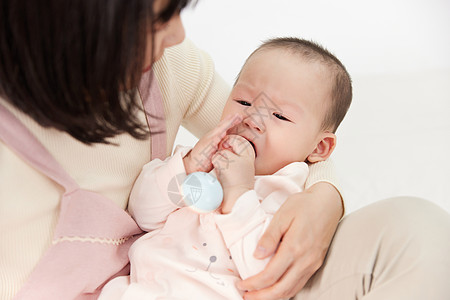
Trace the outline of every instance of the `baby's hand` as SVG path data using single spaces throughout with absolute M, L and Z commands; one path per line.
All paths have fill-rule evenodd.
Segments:
M 227 131 L 242 121 L 242 117 L 236 114 L 237 115 L 230 115 L 219 123 L 218 126 L 203 136 L 194 147 L 183 159 L 186 172 L 188 174 L 195 172 L 209 172 L 213 169 L 212 158 L 218 150 L 221 142 L 226 136 Z
M 254 183 L 255 169 L 254 165 L 255 159 L 255 155 L 252 145 L 244 138 L 237 135 L 228 135 L 220 145 L 220 149 L 213 157 L 212 162 L 216 171 L 218 179 L 223 187 L 224 193 L 224 199 L 222 205 L 222 213 L 229 213 L 237 199 L 239 197 L 244 193 L 254 188 Z

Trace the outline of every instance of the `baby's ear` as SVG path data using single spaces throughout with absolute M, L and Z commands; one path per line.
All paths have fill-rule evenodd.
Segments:
M 318 142 L 316 147 L 312 153 L 307 157 L 307 161 L 311 163 L 314 163 L 326 160 L 331 154 L 333 151 L 336 145 L 336 136 L 334 133 L 328 132 L 324 132 L 322 133 L 321 133 L 319 142 Z

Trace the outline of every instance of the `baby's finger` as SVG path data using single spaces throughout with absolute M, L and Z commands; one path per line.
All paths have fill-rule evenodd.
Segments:
M 233 151 L 231 146 L 228 143 L 228 135 L 224 137 L 221 141 L 218 146 L 218 150 L 220 151 L 221 150 L 228 150 Z
M 221 121 L 217 127 L 213 129 L 201 138 L 194 148 L 194 150 L 196 153 L 206 157 L 210 160 L 213 154 L 219 149 L 219 145 L 226 136 L 227 130 L 232 127 L 240 123 L 242 119 L 241 115 L 235 114 L 237 115 L 231 115 Z
M 222 154 L 222 151 L 218 151 L 212 156 L 212 160 L 211 161 L 214 168 L 221 168 L 222 165 L 227 162 L 227 158 Z
M 218 152 L 213 156 L 212 160 L 212 164 L 216 172 L 219 179 L 222 177 L 222 172 L 227 170 L 229 168 L 230 164 L 230 163 L 234 161 L 228 156 L 233 153 L 227 150 L 222 150 Z
M 212 160 L 212 163 L 215 168 L 220 167 L 223 169 L 228 169 L 231 163 L 235 162 L 240 157 L 231 151 L 232 150 L 226 149 L 221 150 L 217 151 Z
M 255 153 L 253 147 L 249 141 L 243 137 L 238 135 L 229 135 L 227 138 L 226 143 L 232 148 L 233 152 L 240 156 L 246 156 L 253 157 L 254 159 Z
M 228 130 L 233 127 L 240 123 L 242 121 L 242 117 L 238 114 L 233 114 L 235 115 L 230 115 L 228 116 L 220 122 L 219 123 L 217 127 L 213 130 L 213 134 L 214 136 L 218 136 L 221 140 L 225 137 Z
M 229 162 L 230 162 L 239 157 L 234 153 L 233 153 L 231 149 L 221 149 L 223 150 L 218 150 L 214 156 L 215 159 L 218 160 Z

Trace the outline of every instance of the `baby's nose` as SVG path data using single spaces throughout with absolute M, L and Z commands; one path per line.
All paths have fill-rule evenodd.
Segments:
M 255 118 L 255 116 L 250 115 L 243 119 L 243 123 L 245 126 L 257 131 L 257 132 L 262 133 L 265 131 L 265 126 L 264 121 L 261 117 L 260 120 Z

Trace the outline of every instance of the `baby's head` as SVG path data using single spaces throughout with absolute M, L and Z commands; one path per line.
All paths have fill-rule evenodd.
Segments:
M 312 42 L 295 38 L 276 38 L 264 43 L 250 55 L 240 72 L 223 111 L 222 119 L 231 114 L 239 114 L 244 119 L 241 123 L 229 130 L 227 134 L 237 134 L 248 140 L 255 148 L 255 165 L 256 175 L 264 175 L 271 174 L 290 163 L 297 161 L 313 163 L 325 160 L 330 156 L 336 145 L 335 132 L 345 115 L 350 105 L 352 97 L 352 89 L 350 76 L 341 62 L 324 48 Z

